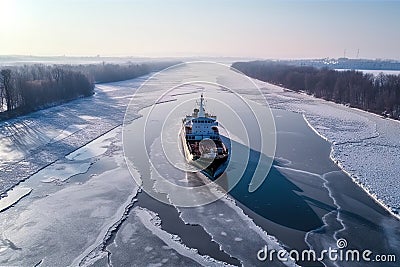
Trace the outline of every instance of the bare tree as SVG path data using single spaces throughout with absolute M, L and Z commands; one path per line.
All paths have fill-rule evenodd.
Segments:
M 268 82 L 281 85 L 295 91 L 303 90 L 307 93 L 315 96 L 321 98 L 338 103 L 344 103 L 365 110 L 379 114 L 400 119 L 400 75 L 391 75 L 382 73 L 376 76 L 358 71 L 341 71 L 329 70 L 325 68 L 314 68 L 278 63 L 270 61 L 256 61 L 252 62 L 237 62 L 232 65 L 235 68 L 252 77 Z
M 11 70 L 9 69 L 5 69 L 1 70 L 1 81 L 3 90 L 2 91 L 4 90 L 4 96 L 6 100 L 7 111 L 8 110 L 12 110 L 13 106 L 12 92 L 11 77 Z

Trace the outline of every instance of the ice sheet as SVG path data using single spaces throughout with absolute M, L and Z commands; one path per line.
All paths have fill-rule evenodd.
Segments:
M 183 256 L 187 257 L 201 265 L 206 266 L 220 266 L 224 263 L 216 261 L 211 258 L 204 256 L 199 255 L 196 250 L 191 249 L 179 242 L 179 237 L 170 234 L 162 230 L 160 227 L 161 222 L 157 216 L 153 213 L 145 209 L 135 208 L 134 213 L 140 220 L 146 228 L 156 235 L 167 244 L 170 249 L 173 249 Z M 145 252 L 150 252 L 153 248 L 149 247 L 145 247 Z M 227 266 L 231 265 L 225 264 Z
M 79 161 L 84 160 L 95 157 L 101 155 L 106 151 L 116 135 L 121 130 L 117 128 L 100 137 L 81 148 L 74 151 L 66 156 L 66 159 Z
M 0 265 L 32 266 L 40 262 L 45 266 L 76 266 L 89 255 L 94 256 L 105 252 L 95 250 L 109 237 L 110 230 L 126 215 L 126 209 L 131 203 L 139 187 L 136 185 L 124 163 L 121 140 L 121 133 L 120 128 L 115 132 L 93 143 L 100 146 L 105 144 L 103 140 L 107 140 L 107 151 L 94 162 L 90 159 L 77 161 L 61 160 L 40 171 L 25 182 L 14 189 L 23 188 L 27 185 L 31 185 L 33 189 L 27 200 L 11 209 L 6 210 L 1 214 L 5 219 L 0 222 L 0 230 L 2 234 L 0 241 L 0 247 L 3 251 L 0 255 Z M 39 182 L 44 178 L 51 177 L 70 178 L 70 183 L 59 185 Z M 74 177 L 80 175 L 78 182 L 74 182 Z M 92 174 L 87 173 L 89 165 L 92 170 Z
M 95 86 L 95 96 L 75 100 L 61 105 L 34 112 L 24 116 L 0 122 L 0 193 L 6 192 L 22 181 L 45 167 L 62 158 L 93 140 L 122 124 L 126 107 L 131 97 L 139 86 L 144 82 L 147 76 L 132 80 Z M 85 152 L 81 151 L 74 154 L 82 153 L 77 159 L 83 159 L 104 152 L 104 147 L 97 147 L 95 152 L 92 147 Z
M 0 200 L 0 212 L 8 208 L 16 203 L 21 199 L 30 193 L 32 190 L 31 188 L 21 187 L 17 188 L 13 188 L 15 189 L 9 191 L 6 196 L 3 196 Z
M 221 249 L 233 257 L 237 258 L 245 266 L 259 265 L 261 263 L 257 258 L 257 252 L 266 245 L 271 249 L 279 250 L 284 248 L 274 237 L 269 235 L 254 223 L 236 204 L 234 200 L 227 196 L 219 186 L 213 183 L 209 184 L 209 187 L 197 187 L 191 193 L 173 186 L 169 183 L 181 185 L 183 187 L 190 186 L 198 186 L 209 182 L 208 178 L 201 174 L 186 174 L 168 164 L 167 160 L 160 158 L 162 147 L 159 143 L 160 139 L 156 139 L 150 153 L 153 166 L 152 178 L 156 181 L 154 187 L 157 192 L 166 193 L 171 203 L 179 206 L 185 200 L 190 199 L 190 203 L 200 203 L 209 202 L 208 199 L 220 199 L 206 205 L 186 208 L 182 207 L 176 207 L 180 213 L 180 216 L 185 223 L 198 225 L 202 226 L 215 242 L 219 243 Z M 281 265 L 296 266 L 294 262 L 289 261 L 284 263 L 275 262 L 277 266 Z M 163 170 L 163 178 L 156 173 L 156 169 Z M 190 177 L 184 179 L 185 175 Z
M 358 184 L 363 188 L 377 201 L 397 216 L 400 210 L 400 186 L 398 182 L 400 170 L 400 138 L 400 121 L 382 118 L 377 115 L 312 97 L 305 94 L 293 92 L 283 88 L 256 80 L 254 80 L 262 90 L 270 106 L 274 108 L 283 109 L 302 113 L 312 129 L 332 144 L 331 158 Z M 251 97 L 251 92 L 245 91 Z M 254 100 L 262 102 L 258 99 Z

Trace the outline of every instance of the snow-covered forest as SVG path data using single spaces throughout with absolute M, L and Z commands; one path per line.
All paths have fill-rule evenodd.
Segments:
M 372 74 L 359 71 L 350 70 L 346 71 L 339 71 L 326 68 L 317 68 L 306 66 L 299 66 L 289 65 L 268 61 L 255 61 L 251 62 L 238 62 L 233 64 L 233 67 L 254 78 L 267 82 L 279 85 L 295 91 L 302 91 L 319 98 L 347 105 L 378 114 L 398 119 L 400 118 L 400 75 L 385 74 L 381 73 L 376 76 Z

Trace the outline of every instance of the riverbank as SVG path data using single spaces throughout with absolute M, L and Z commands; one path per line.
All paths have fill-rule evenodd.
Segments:
M 343 170 L 378 203 L 382 205 L 395 217 L 399 219 L 400 201 L 400 185 L 396 182 L 400 168 L 400 159 L 398 152 L 400 145 L 398 138 L 400 134 L 400 125 L 398 121 L 384 118 L 374 114 L 327 101 L 303 94 L 294 92 L 278 86 L 255 80 L 263 92 L 269 105 L 274 108 L 292 111 L 302 114 L 312 129 L 319 135 L 330 143 L 332 147 L 331 158 Z
M 399 89 L 400 76 L 397 75 L 387 74 L 383 71 L 377 76 L 357 70 L 339 71 L 326 68 L 317 68 L 309 66 L 298 66 L 271 61 L 253 61 L 249 62 L 236 62 L 232 64 L 232 67 L 242 72 L 250 77 L 281 86 L 292 90 L 296 92 L 302 92 L 315 97 L 336 103 L 344 104 L 348 106 L 354 107 L 390 118 L 400 119 L 400 97 L 396 94 Z
M 18 196 L 6 203 L 7 208 L 0 213 L 3 219 L 0 228 L 4 234 L 0 242 L 0 262 L 4 265 L 34 265 L 40 262 L 45 265 L 66 265 L 105 266 L 109 263 L 160 264 L 220 265 L 227 262 L 233 265 L 260 265 L 257 254 L 266 244 L 269 249 L 299 250 L 313 248 L 317 250 L 336 248 L 337 238 L 345 238 L 353 249 L 369 249 L 376 253 L 399 253 L 400 230 L 398 221 L 378 205 L 342 171 L 330 159 L 331 145 L 313 132 L 300 114 L 281 109 L 301 107 L 309 111 L 307 119 L 319 131 L 341 130 L 339 136 L 349 141 L 335 144 L 344 147 L 356 138 L 371 141 L 370 135 L 381 130 L 359 115 L 348 113 L 338 114 L 338 110 L 329 105 L 323 106 L 308 97 L 275 89 L 266 94 L 278 109 L 272 109 L 274 125 L 263 127 L 249 115 L 243 105 L 233 93 L 209 83 L 188 83 L 177 89 L 174 84 L 191 79 L 198 82 L 197 72 L 187 65 L 166 73 L 155 76 L 146 89 L 137 95 L 126 114 L 125 109 L 132 93 L 144 82 L 143 78 L 118 83 L 98 85 L 98 93 L 93 98 L 80 100 L 44 111 L 13 123 L 12 128 L 21 129 L 8 139 L 12 149 L 31 154 L 30 159 L 16 166 L 13 173 L 2 172 L 2 183 L 13 174 L 28 175 L 28 179 L 16 187 Z M 175 146 L 182 116 L 193 109 L 196 100 L 203 91 L 209 100 L 208 107 L 231 135 L 233 157 L 222 180 L 225 189 L 243 169 L 245 173 L 227 197 L 221 188 L 202 175 L 181 170 L 174 160 L 183 158 Z M 248 147 L 238 130 L 241 126 L 247 131 L 252 141 L 257 140 L 256 127 L 264 129 L 263 136 L 269 145 L 275 147 L 275 132 L 277 143 L 274 161 L 266 178 L 256 191 L 249 192 L 253 179 L 252 170 L 259 155 L 263 164 L 268 163 L 269 155 L 258 151 L 258 142 L 251 142 Z M 38 159 L 50 160 L 58 156 L 57 160 L 42 167 L 39 172 L 31 175 L 33 164 L 38 164 Z M 117 127 L 104 135 L 105 128 L 112 122 Z M 170 87 L 176 88 L 161 98 L 157 96 Z M 252 104 L 254 116 L 264 114 Z M 230 119 L 237 116 L 243 119 L 242 125 Z M 245 97 L 253 98 L 253 89 L 245 92 Z M 348 121 L 340 121 L 344 114 L 348 114 Z M 286 262 L 281 265 L 295 266 L 295 262 Z M 354 131 L 362 127 L 363 131 L 354 136 Z M 220 104 L 231 104 L 235 111 Z M 125 114 L 123 130 L 119 126 Z M 321 108 L 327 118 L 320 118 Z M 4 124 L 2 135 L 8 130 Z M 333 262 L 321 261 L 330 266 Z M 281 264 L 275 258 L 274 265 Z

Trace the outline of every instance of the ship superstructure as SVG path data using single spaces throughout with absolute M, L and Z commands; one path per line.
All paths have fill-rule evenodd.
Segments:
M 187 115 L 183 120 L 181 134 L 183 149 L 187 161 L 198 166 L 212 174 L 213 174 L 218 167 L 228 159 L 228 150 L 222 141 L 219 133 L 217 117 L 209 114 L 205 110 L 204 106 L 205 106 L 203 94 L 201 94 L 199 105 L 199 107 L 194 109 L 193 113 L 191 115 Z

